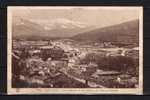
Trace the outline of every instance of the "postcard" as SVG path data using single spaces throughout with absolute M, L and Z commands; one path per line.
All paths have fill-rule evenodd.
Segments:
M 94 94 L 143 94 L 143 7 L 139 6 L 8 6 L 7 11 L 7 59 L 7 86 L 8 94 L 85 94 L 89 95 Z

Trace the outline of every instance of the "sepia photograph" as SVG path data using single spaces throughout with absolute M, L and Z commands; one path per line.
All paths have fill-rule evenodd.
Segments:
M 8 6 L 7 11 L 7 81 L 7 90 L 8 94 L 142 94 L 143 92 L 143 8 L 140 6 Z

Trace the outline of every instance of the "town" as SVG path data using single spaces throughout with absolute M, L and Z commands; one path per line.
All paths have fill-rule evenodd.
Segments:
M 138 87 L 138 78 L 139 72 L 138 74 L 139 60 L 139 47 L 119 47 L 110 42 L 80 42 L 69 39 L 47 40 L 31 41 L 14 39 L 12 47 L 12 80 L 12 87 L 26 87 L 33 88 L 33 87 L 52 88 L 98 88 L 96 87 L 103 88 L 133 88 Z

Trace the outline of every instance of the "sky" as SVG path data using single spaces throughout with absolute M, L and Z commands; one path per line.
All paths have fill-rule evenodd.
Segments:
M 95 26 L 99 27 L 103 27 L 112 25 L 117 24 L 128 21 L 136 19 L 139 19 L 139 8 L 137 7 L 59 7 L 56 6 L 52 7 L 41 7 L 12 7 L 12 10 L 11 7 L 9 8 L 11 12 L 12 11 L 13 18 L 17 20 L 17 18 L 22 18 L 35 21 L 39 23 L 49 23 L 47 22 L 56 19 L 66 19 L 74 21 L 77 21 L 82 23 L 86 23 L 86 24 Z

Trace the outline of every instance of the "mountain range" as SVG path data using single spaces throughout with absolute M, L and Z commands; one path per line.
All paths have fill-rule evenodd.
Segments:
M 98 28 L 91 31 L 85 32 L 72 37 L 72 39 L 80 41 L 96 41 L 111 42 L 126 43 L 138 43 L 139 41 L 139 20 L 133 20 L 131 21 L 126 22 L 119 24 L 115 25 L 102 28 Z
M 38 38 L 40 39 L 41 37 L 52 38 L 58 37 L 61 38 L 67 37 L 71 37 L 80 33 L 90 30 L 94 28 L 93 26 L 90 26 L 87 24 L 76 21 L 68 20 L 70 19 L 59 18 L 48 21 L 42 21 L 30 20 L 18 18 L 18 20 L 14 20 L 13 22 L 13 26 L 12 31 L 13 29 L 13 35 L 14 37 L 23 38 Z
M 13 20 L 12 30 L 14 39 L 15 38 L 24 39 L 36 40 L 41 39 L 61 38 L 67 38 L 79 41 L 102 41 L 106 42 L 131 43 L 138 43 L 139 39 L 139 20 L 134 20 L 130 21 L 115 25 L 105 27 L 101 28 L 97 28 L 84 23 L 79 22 L 67 19 L 61 18 L 54 19 L 50 21 L 38 21 L 30 20 L 18 18 L 17 20 Z

